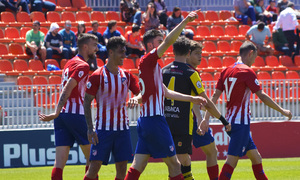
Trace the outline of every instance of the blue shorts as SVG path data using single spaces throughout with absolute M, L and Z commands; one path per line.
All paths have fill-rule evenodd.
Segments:
M 208 130 L 208 132 L 207 132 L 202 136 L 198 134 L 197 135 L 197 131 L 196 133 L 198 126 L 197 128 L 197 123 L 194 119 L 193 137 L 193 144 L 195 148 L 197 148 L 211 144 L 213 141 L 214 143 L 214 138 L 213 136 L 210 127 Z
M 55 141 L 55 145 L 58 146 L 68 146 L 72 147 L 75 141 L 80 145 L 85 145 L 89 144 L 88 138 L 87 135 L 87 127 L 85 117 L 84 115 L 75 114 L 67 113 L 60 113 L 60 114 L 54 121 Z
M 95 160 L 104 162 L 102 163 L 103 165 L 107 165 L 109 161 L 110 154 L 111 152 L 114 157 L 115 162 L 129 161 L 133 159 L 132 148 L 131 139 L 129 130 L 119 131 L 112 131 L 98 130 L 97 132 L 99 143 L 91 146 L 90 159 L 91 161 Z
M 231 127 L 230 137 L 231 137 L 229 144 L 228 153 L 228 155 L 230 155 L 242 157 L 242 156 L 246 155 L 247 151 L 248 151 L 252 149 L 257 149 L 255 144 L 254 143 L 250 134 L 250 125 L 244 125 L 236 124 L 232 124 Z
M 171 133 L 168 125 L 164 116 L 154 116 L 150 117 L 141 117 L 138 119 L 137 130 L 139 139 L 138 140 L 136 148 L 136 154 L 148 154 L 154 158 L 162 158 L 171 157 L 175 155 L 176 153 L 175 147 Z

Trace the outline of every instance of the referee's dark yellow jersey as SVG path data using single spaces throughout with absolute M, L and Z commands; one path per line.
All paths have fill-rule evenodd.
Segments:
M 199 73 L 184 63 L 174 61 L 162 69 L 163 77 L 163 82 L 168 89 L 185 94 L 190 95 L 198 95 L 205 91 Z M 164 102 L 164 108 L 165 116 L 170 128 L 172 135 L 192 135 L 193 131 L 193 114 L 192 109 L 194 104 L 190 102 L 177 101 L 171 100 L 166 98 Z

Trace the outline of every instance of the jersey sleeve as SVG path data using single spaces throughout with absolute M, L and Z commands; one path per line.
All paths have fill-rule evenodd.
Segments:
M 258 91 L 262 89 L 260 85 L 259 84 L 257 77 L 254 71 L 250 69 L 249 69 L 248 73 L 245 75 L 247 76 L 246 83 L 247 87 L 249 87 L 249 89 L 253 92 L 251 93 L 256 93 Z
M 144 68 L 152 68 L 152 69 L 156 66 L 157 62 L 157 61 L 159 58 L 157 52 L 157 48 L 152 50 L 141 59 L 140 66 L 143 65 L 146 67 Z
M 99 72 L 101 72 L 97 70 L 89 77 L 86 87 L 86 93 L 90 94 L 91 95 L 96 96 L 98 90 L 100 85 L 100 76 Z
M 139 94 L 140 91 L 139 86 L 139 82 L 137 78 L 137 76 L 136 78 L 133 74 L 129 73 L 128 72 L 129 79 L 129 83 L 130 81 L 129 88 L 131 92 L 132 90 L 132 93 L 136 95 Z
M 89 65 L 87 64 L 82 64 L 84 65 L 79 65 L 70 76 L 70 78 L 72 78 L 76 80 L 78 84 L 78 82 L 79 82 L 88 75 L 89 71 Z
M 205 90 L 203 86 L 203 84 L 200 77 L 198 72 L 195 71 L 190 77 L 190 80 L 193 86 L 192 87 L 192 88 L 196 94 L 197 95 L 202 94 L 200 93 L 205 92 Z

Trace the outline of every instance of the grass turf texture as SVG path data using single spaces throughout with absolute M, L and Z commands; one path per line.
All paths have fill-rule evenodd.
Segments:
M 277 159 L 263 159 L 263 164 L 264 170 L 268 178 L 274 180 L 293 180 L 300 179 L 300 158 L 279 158 Z M 52 167 L 48 166 L 48 167 L 20 168 L 0 169 L 0 179 L 27 180 L 31 180 L 50 179 Z M 143 173 L 140 178 L 142 180 L 154 180 L 167 179 L 168 176 L 166 164 L 162 163 L 149 163 L 146 169 Z M 233 174 L 232 179 L 245 180 L 251 180 L 255 179 L 252 170 L 251 163 L 249 159 L 243 159 L 238 161 L 239 162 Z M 82 180 L 84 175 L 84 170 L 85 166 L 81 165 L 76 166 L 72 165 L 66 165 L 64 172 L 64 180 Z M 205 161 L 192 161 L 192 171 L 194 175 L 195 179 L 209 180 L 207 173 Z M 113 180 L 115 176 L 115 165 L 109 165 L 107 166 L 102 166 L 99 175 L 99 180 Z M 219 163 L 219 167 L 220 171 L 225 161 L 220 159 Z M 129 169 L 130 164 L 128 164 Z

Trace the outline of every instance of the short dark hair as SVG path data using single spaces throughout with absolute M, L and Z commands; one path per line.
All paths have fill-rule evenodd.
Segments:
M 257 52 L 257 47 L 250 41 L 246 41 L 241 45 L 239 53 L 240 55 L 241 56 L 247 53 L 251 50 L 254 50 L 252 51 Z
M 92 26 L 96 24 L 96 25 L 100 26 L 99 25 L 98 21 L 94 20 L 94 22 L 93 20 L 91 24 Z
M 264 22 L 259 22 L 257 26 L 258 29 L 260 30 L 264 30 L 265 24 Z
M 108 22 L 108 26 L 109 30 L 118 23 L 117 22 L 116 20 L 112 20 Z
M 158 30 L 153 29 L 148 31 L 143 35 L 143 42 L 147 50 L 147 43 L 152 42 L 154 38 L 157 38 L 155 37 L 159 36 L 163 37 L 163 34 Z
M 94 34 L 85 33 L 81 33 L 78 37 L 77 43 L 79 48 L 83 46 L 81 45 L 87 44 L 90 40 L 91 39 L 92 39 L 98 42 L 98 40 L 97 36 L 93 35 Z
M 173 45 L 173 51 L 176 57 L 176 55 L 182 56 L 180 55 L 187 55 L 189 53 L 191 44 L 190 40 L 184 36 L 182 36 L 178 38 Z
M 114 37 L 113 37 L 109 39 L 108 38 L 108 42 L 106 46 L 107 52 L 109 52 L 109 50 L 114 50 L 118 48 L 119 47 L 124 47 L 126 46 L 126 42 L 122 37 L 116 36 Z
M 190 49 L 191 53 L 198 48 L 200 48 L 202 51 L 203 47 L 203 44 L 199 42 L 193 40 L 189 40 L 191 41 Z
M 293 2 L 289 2 L 287 6 L 287 7 L 294 8 L 294 6 L 295 6 Z
M 132 28 L 132 33 L 136 32 L 140 30 L 140 26 L 136 25 L 133 25 Z

